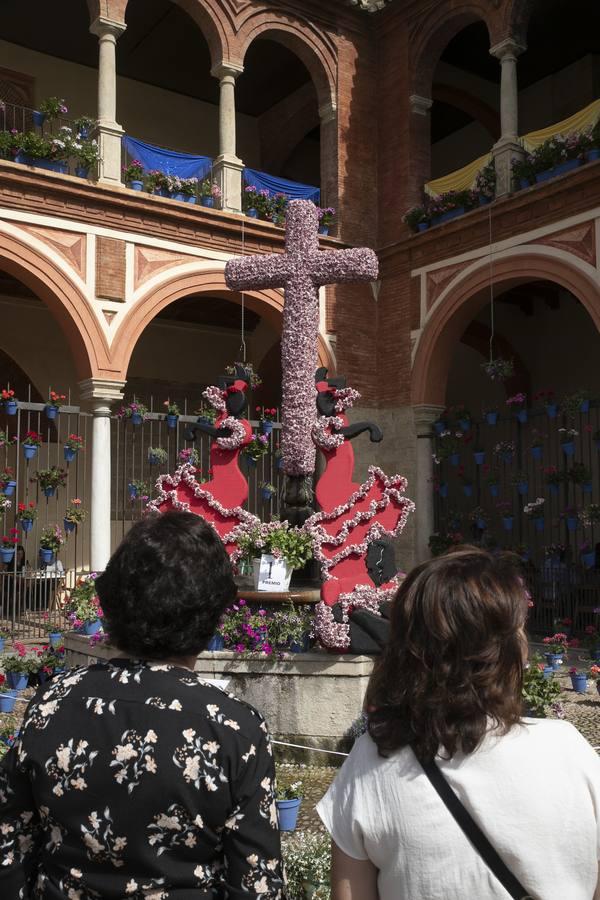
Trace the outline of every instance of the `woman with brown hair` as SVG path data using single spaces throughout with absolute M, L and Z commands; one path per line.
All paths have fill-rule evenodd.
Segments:
M 538 900 L 600 900 L 600 759 L 573 726 L 563 721 L 523 718 L 521 695 L 527 645 L 524 631 L 529 599 L 513 558 L 466 547 L 418 566 L 403 582 L 393 603 L 389 643 L 375 666 L 368 692 L 369 725 L 317 810 L 332 836 L 333 854 L 332 874 L 333 900 L 497 900 L 529 896 Z

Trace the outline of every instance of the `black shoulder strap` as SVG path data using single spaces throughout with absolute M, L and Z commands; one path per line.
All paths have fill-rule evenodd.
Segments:
M 508 868 L 483 832 L 476 823 L 446 780 L 435 761 L 420 764 L 434 788 L 457 823 L 494 875 L 514 900 L 531 900 L 528 892 Z

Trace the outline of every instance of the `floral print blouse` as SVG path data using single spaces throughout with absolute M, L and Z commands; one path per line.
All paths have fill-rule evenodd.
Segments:
M 116 659 L 63 673 L 38 691 L 29 705 L 19 739 L 0 765 L 0 897 L 4 900 L 27 898 L 54 900 L 211 900 L 215 898 L 284 900 L 278 821 L 274 800 L 274 767 L 266 723 L 252 707 L 202 680 L 191 671 L 171 665 L 124 659 Z

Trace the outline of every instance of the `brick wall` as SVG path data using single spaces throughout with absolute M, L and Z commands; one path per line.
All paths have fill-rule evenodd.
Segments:
M 125 242 L 99 236 L 96 245 L 96 295 L 100 298 L 123 301 L 125 297 Z

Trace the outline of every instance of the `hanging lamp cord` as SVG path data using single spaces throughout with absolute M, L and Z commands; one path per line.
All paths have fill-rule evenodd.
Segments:
M 246 358 L 247 352 L 245 336 L 245 295 L 243 291 L 241 293 L 241 341 L 239 350 L 242 357 L 242 362 L 246 364 Z M 245 256 L 245 221 L 242 216 L 241 228 L 242 250 L 242 256 Z
M 493 264 L 492 233 L 492 204 L 490 204 L 488 209 L 489 243 L 489 269 L 490 291 L 490 322 L 491 330 L 489 344 L 490 363 L 493 363 L 493 345 L 495 334 L 495 320 L 494 297 Z

